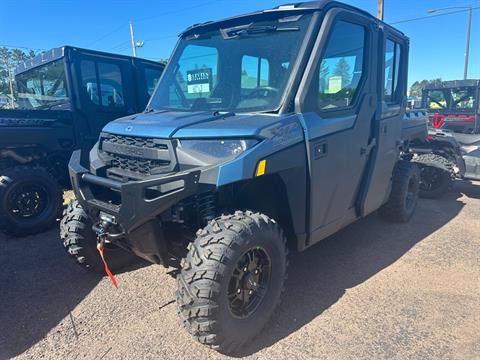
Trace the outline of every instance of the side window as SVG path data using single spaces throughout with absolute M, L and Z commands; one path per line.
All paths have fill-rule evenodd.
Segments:
M 385 55 L 384 62 L 385 60 L 384 69 L 384 100 L 388 103 L 396 103 L 398 98 L 396 97 L 399 79 L 399 74 L 401 55 L 401 48 L 399 44 L 391 40 L 387 39 L 386 44 Z
M 123 90 L 120 67 L 118 65 L 107 63 L 96 63 L 90 60 L 82 60 L 80 65 L 81 71 L 82 85 L 88 97 L 94 104 L 110 108 L 116 108 L 124 106 Z
M 262 87 L 269 86 L 269 63 L 267 59 L 261 58 L 246 55 L 242 57 L 241 78 L 241 89 L 254 89 L 258 87 Z
M 319 110 L 339 109 L 349 107 L 352 103 L 359 87 L 364 72 L 365 30 L 363 26 L 343 21 L 338 21 L 334 26 L 326 47 L 325 53 L 319 65 L 318 74 L 318 96 L 317 105 Z
M 118 65 L 107 63 L 98 63 L 98 68 L 101 97 L 101 104 L 102 106 L 111 108 L 122 107 L 124 106 L 123 89 L 120 67 Z
M 92 102 L 97 105 L 100 105 L 98 91 L 98 84 L 96 75 L 95 64 L 93 61 L 82 60 L 80 65 L 81 69 L 82 87 L 83 85 L 84 90 Z
M 429 90 L 427 93 L 427 108 L 430 109 L 446 109 L 447 107 L 447 101 L 446 92 L 442 90 Z
M 145 71 L 145 77 L 147 88 L 147 92 L 149 96 L 151 96 L 161 75 L 161 70 L 155 69 L 146 68 Z

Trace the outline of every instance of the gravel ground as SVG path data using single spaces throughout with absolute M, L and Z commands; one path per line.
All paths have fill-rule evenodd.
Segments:
M 354 224 L 305 252 L 292 256 L 286 294 L 278 315 L 264 333 L 239 354 L 254 359 L 294 359 L 301 358 L 358 359 L 410 358 L 421 359 L 480 359 L 480 183 L 458 182 L 453 191 L 441 200 L 422 200 L 412 221 L 407 224 L 388 224 L 373 215 Z M 174 302 L 175 280 L 161 266 L 137 267 L 117 276 L 121 288 L 115 290 L 108 280 L 83 271 L 66 257 L 55 230 L 43 234 L 20 239 L 0 237 L 0 358 L 122 359 L 127 358 L 170 359 L 207 359 L 225 357 L 194 342 L 182 328 L 176 316 Z

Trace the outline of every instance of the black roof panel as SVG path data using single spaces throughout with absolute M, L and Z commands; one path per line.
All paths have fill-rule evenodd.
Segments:
M 480 79 L 468 79 L 466 80 L 456 80 L 437 82 L 429 84 L 424 87 L 424 89 L 428 90 L 446 88 L 470 87 L 480 87 Z
M 203 32 L 216 29 L 222 26 L 235 26 L 237 23 L 242 22 L 249 18 L 255 18 L 265 16 L 268 14 L 281 12 L 289 15 L 293 13 L 304 13 L 317 11 L 325 8 L 326 7 L 340 7 L 362 13 L 362 14 L 383 25 L 391 28 L 403 35 L 400 31 L 385 23 L 375 17 L 366 11 L 335 0 L 317 0 L 319 1 L 314 1 L 291 3 L 278 6 L 273 8 L 235 16 L 215 21 L 210 21 L 193 25 L 185 29 L 179 36 L 191 35 L 197 32 Z
M 111 53 L 88 49 L 87 49 L 66 45 L 61 47 L 52 49 L 41 53 L 36 56 L 32 59 L 25 61 L 17 66 L 14 73 L 17 75 L 29 70 L 33 68 L 44 64 L 50 62 L 57 60 L 65 56 L 68 51 L 77 51 L 83 53 L 87 53 L 91 55 L 104 56 L 111 58 L 122 59 L 134 59 L 133 57 L 125 55 Z M 140 58 L 134 58 L 143 62 L 150 62 L 157 65 L 160 63 L 153 61 Z

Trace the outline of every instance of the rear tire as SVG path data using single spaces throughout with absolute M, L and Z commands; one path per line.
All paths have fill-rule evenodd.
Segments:
M 53 176 L 45 169 L 41 167 L 25 166 L 19 166 L 10 168 L 1 171 L 0 178 L 0 224 L 4 232 L 12 236 L 23 236 L 40 233 L 52 227 L 61 216 L 63 205 L 63 198 L 62 189 Z
M 407 222 L 412 216 L 415 210 L 418 201 L 418 197 L 420 182 L 420 172 L 418 166 L 410 161 L 401 160 L 396 163 L 392 179 L 392 189 L 388 201 L 380 209 L 380 213 L 386 220 L 394 222 Z
M 92 222 L 77 200 L 72 200 L 65 211 L 60 224 L 60 236 L 64 247 L 68 254 L 84 269 L 93 271 L 100 274 L 105 274 L 104 266 L 96 247 L 97 245 L 97 238 L 95 233 L 92 229 Z M 105 259 L 109 267 L 113 272 L 118 271 L 138 261 L 138 257 L 127 251 L 112 244 L 108 244 L 104 249 Z
M 453 185 L 455 177 L 454 164 L 444 157 L 436 154 L 429 153 L 420 155 L 414 158 L 413 162 L 417 163 L 420 169 L 420 187 L 419 196 L 423 198 L 438 198 L 445 194 Z
M 231 354 L 250 341 L 265 327 L 278 305 L 283 291 L 287 265 L 287 256 L 286 239 L 279 225 L 264 214 L 238 211 L 233 215 L 223 216 L 212 221 L 203 229 L 198 231 L 196 240 L 188 246 L 189 252 L 182 262 L 182 269 L 177 278 L 177 311 L 187 331 L 199 342 L 226 354 Z

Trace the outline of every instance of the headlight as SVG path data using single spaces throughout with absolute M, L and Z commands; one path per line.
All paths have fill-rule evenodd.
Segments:
M 222 160 L 227 160 L 228 158 L 237 156 L 256 145 L 259 141 L 252 139 L 219 139 L 217 140 L 180 140 L 177 150 L 178 155 L 183 154 L 196 159 L 205 164 L 217 163 Z

